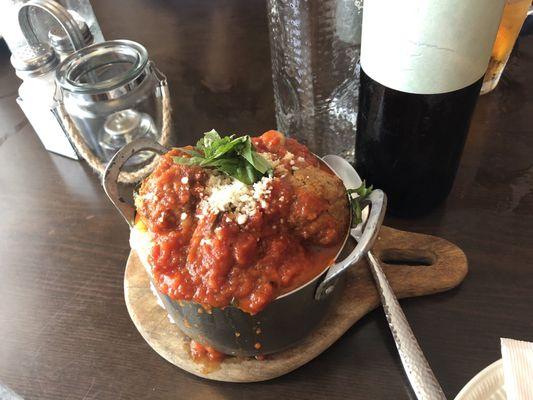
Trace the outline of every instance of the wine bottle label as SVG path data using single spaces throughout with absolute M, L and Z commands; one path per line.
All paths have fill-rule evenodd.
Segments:
M 364 4 L 362 33 L 361 66 L 367 75 L 384 86 L 404 92 L 419 94 L 436 94 L 458 90 L 479 80 L 485 73 L 498 28 L 505 0 L 366 0 Z

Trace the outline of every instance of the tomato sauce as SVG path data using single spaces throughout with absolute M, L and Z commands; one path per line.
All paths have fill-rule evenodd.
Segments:
M 215 363 L 223 361 L 226 355 L 220 352 L 212 347 L 207 345 L 203 345 L 191 339 L 190 344 L 190 351 L 191 357 L 194 361 L 201 362 L 215 362 Z
M 154 172 L 141 185 L 136 203 L 139 216 L 152 235 L 153 241 L 151 261 L 155 283 L 162 292 L 177 300 L 191 300 L 209 307 L 223 307 L 232 305 L 252 314 L 259 312 L 278 296 L 288 292 L 310 281 L 332 263 L 342 244 L 348 225 L 348 204 L 344 189 L 339 179 L 321 165 L 316 157 L 304 146 L 274 131 L 270 131 L 252 141 L 255 149 L 276 162 L 274 177 L 268 181 L 268 196 L 252 215 L 247 216 L 245 223 L 238 223 L 232 212 L 206 212 L 202 205 L 208 195 L 206 187 L 210 172 L 201 168 L 173 163 L 172 156 L 180 154 L 180 149 L 175 149 L 166 154 Z M 314 186 L 305 181 L 316 175 Z

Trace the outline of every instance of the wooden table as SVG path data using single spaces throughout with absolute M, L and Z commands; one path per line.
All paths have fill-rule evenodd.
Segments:
M 148 347 L 130 321 L 123 299 L 123 271 L 128 249 L 128 228 L 105 196 L 95 175 L 83 164 L 46 152 L 15 102 L 18 82 L 9 63 L 9 53 L 2 43 L 0 47 L 0 299 L 0 381 L 27 399 L 285 399 L 407 399 L 409 392 L 382 310 L 374 311 L 346 333 L 334 346 L 305 366 L 282 378 L 258 384 L 228 384 L 206 381 L 190 375 L 167 363 Z M 422 219 L 388 219 L 388 225 L 438 235 L 461 245 L 470 260 L 470 273 L 462 286 L 445 294 L 403 301 L 404 310 L 449 399 L 478 371 L 500 357 L 499 337 L 533 340 L 533 36 L 523 37 L 497 90 L 479 101 L 455 187 L 446 204 Z M 265 5 L 262 1 L 94 0 L 95 9 L 107 38 L 128 38 L 143 43 L 170 81 L 178 143 L 187 143 L 214 127 L 225 133 L 259 133 L 275 126 Z

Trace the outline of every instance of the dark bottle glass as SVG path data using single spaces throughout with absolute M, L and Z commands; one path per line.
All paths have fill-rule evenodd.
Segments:
M 506 0 L 491 0 L 491 7 L 487 6 L 486 0 L 406 0 L 400 1 L 372 0 L 365 3 L 362 26 L 360 90 L 355 153 L 357 171 L 371 184 L 384 190 L 389 198 L 389 211 L 397 215 L 415 215 L 427 212 L 446 198 L 452 186 L 466 138 L 471 118 L 489 60 L 504 6 Z
M 362 69 L 361 78 L 356 143 L 356 170 L 369 183 L 384 190 L 389 197 L 388 207 L 391 213 L 404 216 L 417 215 L 427 212 L 446 198 L 452 186 L 466 138 L 472 114 L 481 88 L 482 78 L 470 85 L 455 91 L 436 94 L 416 94 L 403 92 L 389 88 L 372 79 Z

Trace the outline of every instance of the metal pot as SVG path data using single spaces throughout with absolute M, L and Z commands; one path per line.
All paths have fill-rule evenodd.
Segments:
M 158 291 L 157 293 L 168 313 L 186 335 L 201 343 L 210 345 L 226 354 L 241 356 L 265 355 L 281 351 L 297 343 L 310 333 L 325 316 L 330 306 L 341 294 L 346 270 L 364 257 L 375 241 L 384 216 L 386 200 L 385 194 L 380 190 L 374 190 L 367 204 L 370 209 L 360 240 L 353 249 L 348 250 L 346 245 L 350 230 L 346 233 L 344 249 L 339 254 L 349 253 L 346 257 L 327 268 L 316 278 L 286 294 L 279 296 L 263 310 L 255 315 L 251 315 L 235 307 L 212 308 L 207 312 L 200 304 L 190 301 L 177 301 Z M 121 168 L 127 160 L 138 152 L 149 150 L 161 154 L 166 153 L 168 149 L 148 139 L 141 139 L 125 145 L 110 161 L 103 177 L 103 185 L 107 195 L 132 228 L 134 223 L 135 211 L 132 205 L 119 195 L 117 180 Z

